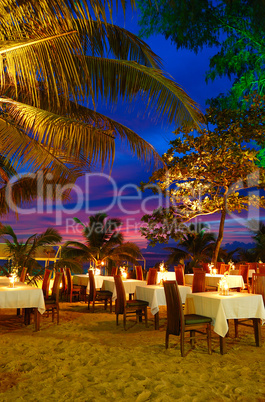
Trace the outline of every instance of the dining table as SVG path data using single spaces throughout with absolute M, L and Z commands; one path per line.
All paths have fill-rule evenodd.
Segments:
M 89 293 L 90 286 L 89 285 L 89 275 L 87 274 L 76 274 L 74 275 L 73 276 L 73 284 L 76 285 L 81 286 L 85 286 L 87 289 L 87 293 Z M 113 279 L 114 281 L 114 277 L 113 276 L 95 275 L 94 276 L 96 289 L 101 289 L 103 285 L 103 281 L 106 279 Z
M 166 300 L 165 296 L 164 287 L 160 285 L 145 285 L 141 286 L 136 286 L 136 290 L 135 293 L 136 299 L 147 301 L 149 305 L 152 315 L 154 315 L 155 323 L 155 329 L 159 329 L 159 306 L 166 306 Z M 182 302 L 184 304 L 186 300 L 187 295 L 192 293 L 191 286 L 178 286 Z
M 262 295 L 239 292 L 232 292 L 230 291 L 228 295 L 222 295 L 217 292 L 212 292 L 192 293 L 187 295 L 185 306 L 184 314 L 196 314 L 205 316 L 211 318 L 214 332 L 219 335 L 220 341 L 220 353 L 223 354 L 227 352 L 226 341 L 225 341 L 229 328 L 228 319 L 252 319 L 253 321 L 256 346 L 261 346 L 261 326 L 265 320 L 265 310 Z
M 35 330 L 38 331 L 40 324 L 40 314 L 43 314 L 45 311 L 45 304 L 44 297 L 42 289 L 33 287 L 21 282 L 14 282 L 14 286 L 11 287 L 9 278 L 2 277 L 0 280 L 0 309 L 25 309 L 24 322 L 26 325 L 30 324 L 30 312 L 33 308 L 34 312 Z
M 244 288 L 244 281 L 242 276 L 240 275 L 225 275 L 228 285 L 229 289 L 235 288 L 239 289 Z M 209 287 L 218 288 L 218 284 L 220 280 L 224 277 L 224 275 L 218 274 L 210 274 L 206 273 L 205 278 L 205 285 Z M 192 285 L 193 281 L 194 274 L 185 274 L 185 284 L 188 285 Z
M 175 272 L 167 271 L 163 271 L 165 272 L 158 271 L 157 276 L 157 284 L 160 284 L 162 280 L 176 280 L 176 277 Z
M 130 295 L 134 295 L 136 290 L 136 286 L 140 287 L 145 286 L 147 282 L 145 281 L 133 279 L 124 279 L 123 282 L 125 293 L 130 296 Z M 112 299 L 114 302 L 117 298 L 116 285 L 115 287 L 114 277 L 106 277 L 103 281 L 102 290 L 107 290 L 111 292 L 112 292 Z

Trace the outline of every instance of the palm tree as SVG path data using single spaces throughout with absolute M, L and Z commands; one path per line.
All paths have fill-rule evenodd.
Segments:
M 56 245 L 62 241 L 62 237 L 61 236 L 56 229 L 49 228 L 44 232 L 40 234 L 36 234 L 32 235 L 24 242 L 19 241 L 11 226 L 7 225 L 0 225 L 0 238 L 3 238 L 6 244 L 6 249 L 9 255 L 12 260 L 12 264 L 18 268 L 18 273 L 19 275 L 23 267 L 28 267 L 28 274 L 35 276 L 41 273 L 43 268 L 34 258 L 36 253 L 39 249 L 44 247 L 48 245 Z
M 246 250 L 242 248 L 239 254 L 241 259 L 245 261 L 253 262 L 258 261 L 260 260 L 265 261 L 265 225 L 261 222 L 259 222 L 259 227 L 257 231 L 257 226 L 258 222 L 254 220 L 252 220 L 248 222 L 248 228 L 253 235 L 253 236 L 250 237 L 253 239 L 254 243 L 254 247 L 250 249 Z
M 190 223 L 187 233 L 183 235 L 182 239 L 178 243 L 178 247 L 165 247 L 165 249 L 171 252 L 166 263 L 171 264 L 177 264 L 180 260 L 189 261 L 189 270 L 194 266 L 198 265 L 201 262 L 211 261 L 213 249 L 216 239 L 214 234 L 206 231 L 207 226 L 204 224 L 195 225 Z
M 97 102 L 103 101 L 107 104 L 114 104 L 120 99 L 129 103 L 140 98 L 148 103 L 148 108 L 159 118 L 163 116 L 168 123 L 199 122 L 201 117 L 198 107 L 180 87 L 162 72 L 160 60 L 142 40 L 124 29 L 107 22 L 106 9 L 111 13 L 111 2 L 99 0 L 41 0 L 30 0 L 26 1 L 6 0 L 0 3 L 0 51 L 1 55 L 0 80 L 0 155 L 12 164 L 13 169 L 34 172 L 45 168 L 45 173 L 52 172 L 54 181 L 58 183 L 74 183 L 77 177 L 96 163 L 113 162 L 116 138 L 127 143 L 129 149 L 144 161 L 151 161 L 158 156 L 152 146 L 130 129 L 96 111 Z M 121 5 L 125 8 L 125 0 L 120 0 Z M 131 0 L 131 5 L 135 6 L 135 0 Z
M 105 265 L 109 271 L 114 266 L 126 261 L 136 264 L 138 258 L 142 258 L 142 256 L 139 248 L 135 243 L 129 242 L 125 242 L 122 234 L 119 230 L 122 224 L 121 220 L 116 218 L 108 219 L 106 213 L 99 213 L 89 217 L 89 223 L 87 226 L 77 218 L 74 218 L 75 221 L 83 226 L 83 236 L 86 244 L 75 241 L 70 241 L 66 242 L 62 249 L 62 256 L 65 260 L 66 258 L 75 259 L 80 266 L 85 262 L 92 261 L 98 267 Z

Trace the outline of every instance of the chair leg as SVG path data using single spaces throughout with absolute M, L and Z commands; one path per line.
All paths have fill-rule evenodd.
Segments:
M 54 322 L 54 313 L 55 315 L 54 311 L 55 309 L 53 306 L 52 311 L 52 322 Z
M 194 330 L 190 330 L 190 343 L 192 348 L 194 348 L 195 344 L 195 332 Z
M 208 353 L 211 354 L 212 354 L 211 337 L 211 324 L 208 324 L 207 327 L 207 337 Z
M 145 322 L 145 326 L 148 327 L 147 314 L 147 307 L 144 308 Z
M 181 330 L 180 337 L 180 342 L 181 356 L 184 357 L 184 334 L 185 336 L 184 331 Z
M 116 314 L 116 324 L 118 327 L 118 316 L 120 315 Z
M 58 305 L 56 311 L 57 309 L 57 326 L 59 323 L 59 307 Z
M 110 299 L 110 313 L 112 313 L 112 296 Z
M 124 330 L 126 330 L 126 312 L 124 312 L 123 317 L 123 322 Z

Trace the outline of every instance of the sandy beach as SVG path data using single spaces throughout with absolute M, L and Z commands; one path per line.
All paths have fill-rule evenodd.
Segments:
M 255 347 L 253 328 L 240 327 L 239 338 L 235 340 L 233 324 L 230 322 L 230 335 L 227 339 L 227 355 L 219 355 L 219 339 L 213 332 L 213 354 L 208 356 L 206 341 L 201 340 L 196 343 L 195 349 L 191 350 L 188 342 L 185 346 L 186 355 L 183 359 L 180 355 L 179 338 L 170 336 L 170 349 L 165 349 L 166 308 L 160 310 L 160 329 L 155 332 L 153 317 L 149 312 L 149 329 L 142 323 L 134 325 L 133 320 L 129 321 L 128 330 L 124 332 L 122 322 L 117 328 L 114 313 L 106 312 L 96 305 L 96 313 L 89 312 L 84 302 L 76 303 L 61 303 L 60 325 L 53 324 L 50 317 L 41 317 L 41 331 L 34 332 L 33 324 L 25 327 L 22 319 L 17 317 L 14 310 L 0 310 L 1 361 L 0 368 L 0 401 L 140 401 L 265 401 L 265 326 L 262 330 L 263 347 Z

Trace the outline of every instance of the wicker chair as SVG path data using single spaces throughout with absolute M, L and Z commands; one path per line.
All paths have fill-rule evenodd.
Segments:
M 142 266 L 135 266 L 136 274 L 136 279 L 139 280 L 144 280 Z
M 204 271 L 195 271 L 194 274 L 192 286 L 192 293 L 205 292 L 205 275 L 206 275 Z
M 192 314 L 184 315 L 181 298 L 179 291 L 177 281 L 164 281 L 164 287 L 166 299 L 167 309 L 167 325 L 166 332 L 165 347 L 168 348 L 169 340 L 169 335 L 173 335 L 180 336 L 180 342 L 181 356 L 184 357 L 184 348 L 185 332 L 189 331 L 190 335 L 189 339 L 192 346 L 194 346 L 195 338 L 200 338 L 195 336 L 196 333 L 202 334 L 207 337 L 208 349 L 208 353 L 211 354 L 212 353 L 211 346 L 211 325 L 212 319 L 208 317 Z
M 147 281 L 147 285 L 155 285 L 157 282 L 157 269 L 155 268 L 150 268 L 148 272 Z
M 117 295 L 115 306 L 116 321 L 116 325 L 118 325 L 118 318 L 121 313 L 123 316 L 123 326 L 126 331 L 126 318 L 135 314 L 138 322 L 141 318 L 144 313 L 145 318 L 145 324 L 147 328 L 147 308 L 149 302 L 135 299 L 133 300 L 126 300 L 126 295 L 123 283 L 121 277 L 117 275 L 114 277 Z
M 57 316 L 57 324 L 59 324 L 59 295 L 60 285 L 62 278 L 62 273 L 60 272 L 56 272 L 52 289 L 52 294 L 45 301 L 45 305 L 46 311 L 49 316 L 49 312 L 52 311 L 52 322 L 54 322 L 55 313 Z
M 179 264 L 180 265 L 174 266 L 174 268 L 175 274 L 178 285 L 185 285 L 185 282 L 184 269 L 183 265 Z
M 90 303 L 92 303 L 92 312 L 94 312 L 94 309 L 95 303 L 101 303 L 101 305 L 104 301 L 104 307 L 106 311 L 108 302 L 109 300 L 110 305 L 110 313 L 112 313 L 112 292 L 103 290 L 97 290 L 95 286 L 95 281 L 94 274 L 92 270 L 89 270 L 89 285 L 88 308 L 90 311 Z

